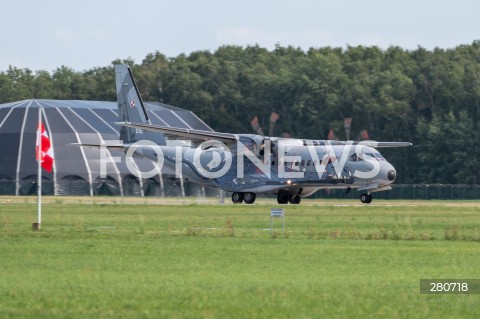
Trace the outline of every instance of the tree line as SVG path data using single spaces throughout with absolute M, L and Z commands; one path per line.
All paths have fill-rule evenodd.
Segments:
M 253 133 L 250 121 L 257 116 L 259 126 L 267 133 L 272 111 L 280 115 L 273 129 L 273 136 L 289 135 L 293 137 L 312 139 L 326 139 L 329 134 L 340 140 L 347 139 L 344 123 L 345 118 L 352 118 L 350 139 L 367 138 L 380 141 L 411 141 L 415 146 L 405 149 L 381 150 L 397 169 L 399 183 L 479 184 L 480 128 L 480 40 L 468 45 L 463 45 L 450 49 L 428 50 L 420 47 L 415 50 L 407 50 L 394 46 L 384 49 L 362 46 L 339 48 L 326 47 L 303 50 L 299 48 L 278 46 L 271 51 L 259 46 L 223 46 L 214 51 L 200 51 L 169 58 L 159 52 L 148 54 L 139 65 L 130 59 L 113 61 L 111 65 L 79 72 L 63 65 L 51 73 L 11 67 L 0 75 L 0 103 L 36 98 L 53 99 L 116 100 L 113 65 L 117 63 L 128 63 L 132 68 L 142 95 L 145 101 L 159 101 L 193 111 L 215 130 L 236 133 Z

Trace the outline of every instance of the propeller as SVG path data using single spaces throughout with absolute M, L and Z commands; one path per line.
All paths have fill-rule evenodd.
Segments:
M 257 114 L 256 116 L 252 118 L 250 122 L 253 130 L 256 134 L 260 135 L 264 135 L 264 133 L 262 129 L 259 124 L 258 118 Z
M 371 139 L 369 137 L 368 131 L 366 130 L 362 130 L 360 133 L 360 139 L 363 140 L 367 140 Z
M 276 121 L 279 119 L 280 115 L 278 113 L 274 112 L 272 112 L 270 116 L 269 131 L 269 136 L 273 136 L 274 129 Z
M 334 133 L 333 129 L 329 129 L 331 130 L 329 131 L 327 139 L 330 140 L 336 140 L 336 137 Z
M 274 131 L 275 125 L 280 116 L 278 113 L 273 111 L 270 116 L 269 121 L 269 136 L 273 136 L 274 135 Z M 264 132 L 259 123 L 259 120 L 257 115 L 255 115 L 250 121 L 253 130 L 256 134 L 264 136 Z
M 344 126 L 347 140 L 351 139 L 350 138 L 350 131 L 351 127 L 352 117 L 346 117 L 344 120 Z

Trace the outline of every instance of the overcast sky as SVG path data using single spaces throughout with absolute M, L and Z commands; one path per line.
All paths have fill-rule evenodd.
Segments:
M 480 0 L 404 0 L 400 1 L 378 0 L 235 0 L 89 0 L 75 1 L 59 0 L 0 0 L 0 72 L 11 66 L 50 71 L 64 65 L 80 71 L 109 65 L 113 60 L 131 57 L 139 64 L 148 53 L 159 51 L 170 57 L 199 50 L 214 50 L 220 46 L 228 44 L 243 45 L 256 44 L 271 49 L 277 44 L 299 46 L 305 49 L 312 47 L 359 45 L 387 47 L 391 45 L 397 45 L 407 49 L 415 49 L 420 46 L 430 49 L 437 47 L 450 48 L 480 39 Z

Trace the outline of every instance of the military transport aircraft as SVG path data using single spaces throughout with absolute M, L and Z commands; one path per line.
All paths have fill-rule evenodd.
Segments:
M 141 156 L 166 166 L 175 171 L 178 176 L 199 184 L 232 192 L 232 203 L 240 203 L 253 204 L 258 193 L 275 193 L 279 204 L 299 204 L 302 197 L 310 195 L 321 189 L 356 189 L 361 192 L 360 201 L 369 204 L 372 200 L 372 193 L 391 189 L 390 185 L 396 178 L 395 168 L 375 149 L 382 147 L 400 147 L 411 146 L 410 142 L 383 142 L 365 141 L 357 143 L 350 141 L 311 140 L 271 137 L 252 134 L 236 134 L 152 125 L 149 119 L 130 68 L 126 65 L 115 65 L 116 83 L 119 120 L 115 124 L 120 125 L 120 140 L 117 145 L 106 146 L 125 152 L 127 156 Z

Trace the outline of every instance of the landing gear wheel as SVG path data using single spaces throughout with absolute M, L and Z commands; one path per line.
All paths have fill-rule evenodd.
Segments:
M 232 201 L 234 204 L 238 204 L 243 202 L 244 198 L 244 194 L 239 192 L 235 192 L 233 193 L 232 194 Z
M 289 198 L 289 202 L 292 204 L 300 204 L 301 200 L 301 196 L 299 195 L 291 195 Z
M 372 202 L 373 198 L 371 194 L 369 194 L 363 193 L 360 197 L 361 202 L 364 203 L 368 204 Z
M 289 196 L 286 194 L 278 194 L 277 197 L 277 203 L 280 204 L 288 204 Z
M 254 203 L 256 198 L 256 194 L 251 192 L 246 192 L 248 193 L 244 193 L 244 202 L 247 204 L 252 204 Z

